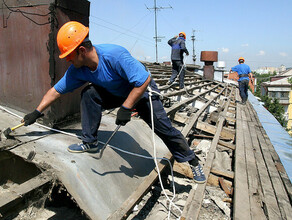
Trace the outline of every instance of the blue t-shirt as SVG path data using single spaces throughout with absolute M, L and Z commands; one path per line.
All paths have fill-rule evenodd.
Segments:
M 249 80 L 249 79 L 248 75 L 247 77 L 240 77 L 241 74 L 247 74 L 251 73 L 250 67 L 246 64 L 242 63 L 242 64 L 237 65 L 231 68 L 231 70 L 237 72 L 239 76 L 239 80 L 237 81 L 248 80 Z
M 113 95 L 121 97 L 127 97 L 128 95 L 134 87 L 139 87 L 144 84 L 150 74 L 140 62 L 131 56 L 131 54 L 124 48 L 120 46 L 111 44 L 102 44 L 98 45 L 94 45 L 98 55 L 99 59 L 98 67 L 95 71 L 91 71 L 88 67 L 84 66 L 80 68 L 75 68 L 73 64 L 69 67 L 64 76 L 56 83 L 54 87 L 59 94 L 64 94 L 68 92 L 71 92 L 85 83 L 90 82 L 94 84 L 104 88 Z

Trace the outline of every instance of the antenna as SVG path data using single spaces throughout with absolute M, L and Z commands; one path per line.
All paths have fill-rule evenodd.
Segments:
M 196 38 L 195 37 L 195 33 L 194 35 L 195 31 L 196 30 L 192 30 L 193 36 L 192 34 L 191 39 L 193 43 L 193 60 L 195 64 L 196 60 L 195 49 L 194 41 L 195 43 Z
M 195 65 L 196 60 L 195 49 L 195 41 L 204 41 L 202 40 L 197 40 L 195 37 L 195 32 L 199 32 L 202 30 L 196 30 L 192 29 L 192 32 L 193 36 L 192 34 L 191 39 L 193 42 L 193 61 Z
M 158 53 L 157 42 L 161 42 L 161 39 L 165 37 L 157 36 L 157 11 L 163 9 L 167 9 L 171 8 L 172 10 L 172 8 L 169 4 L 169 7 L 157 7 L 156 4 L 156 0 L 154 0 L 154 7 L 152 8 L 148 8 L 147 6 L 145 7 L 149 10 L 154 10 L 155 14 L 155 35 L 154 40 L 155 38 L 156 55 L 156 63 L 158 63 Z

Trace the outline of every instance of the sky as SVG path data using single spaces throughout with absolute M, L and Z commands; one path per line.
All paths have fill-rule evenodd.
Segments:
M 227 70 L 236 65 L 239 57 L 244 57 L 247 64 L 254 70 L 263 67 L 279 67 L 283 64 L 287 67 L 292 67 L 292 0 L 247 0 L 243 1 L 231 0 L 205 0 L 201 1 L 191 0 L 156 0 L 156 6 L 163 9 L 157 11 L 157 34 L 162 39 L 158 44 L 158 62 L 170 61 L 171 47 L 166 43 L 169 39 L 177 35 L 182 31 L 186 33 L 186 46 L 190 53 L 185 62 L 189 64 L 193 63 L 192 59 L 193 51 L 193 42 L 190 36 L 195 35 L 194 48 L 197 59 L 196 64 L 203 66 L 204 62 L 200 62 L 201 51 L 218 51 L 218 61 L 224 61 Z M 120 45 L 129 50 L 133 57 L 139 60 L 152 62 L 156 62 L 155 35 L 155 25 L 154 0 L 90 0 L 90 39 L 95 44 L 107 43 Z

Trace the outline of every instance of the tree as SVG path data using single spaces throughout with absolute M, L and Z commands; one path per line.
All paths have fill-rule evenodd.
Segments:
M 273 99 L 267 96 L 261 96 L 261 100 L 264 102 L 264 106 L 278 121 L 283 127 L 286 127 L 287 122 L 284 117 L 284 113 L 285 113 L 284 107 L 280 104 L 278 99 Z
M 269 81 L 271 76 L 273 75 L 271 73 L 265 74 L 260 74 L 256 72 L 253 72 L 253 74 L 257 80 L 255 81 L 257 82 L 256 86 L 256 90 L 255 94 L 257 97 L 261 97 L 261 89 L 260 91 L 261 85 L 264 81 L 265 82 Z
M 260 88 L 262 83 L 270 80 L 270 78 L 275 72 L 272 75 L 271 73 L 265 74 L 259 74 L 255 72 L 254 74 L 257 79 L 257 89 L 255 93 L 255 95 L 261 99 L 264 103 L 264 107 L 274 116 L 283 127 L 286 127 L 287 122 L 284 117 L 284 113 L 285 113 L 284 107 L 280 104 L 278 99 L 273 99 L 267 96 L 261 96 L 261 93 Z M 292 77 L 291 77 L 288 79 L 289 83 L 291 83 L 292 85 Z

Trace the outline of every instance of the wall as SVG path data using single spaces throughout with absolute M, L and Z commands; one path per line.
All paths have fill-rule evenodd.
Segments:
M 288 114 L 288 118 L 287 129 L 289 129 L 288 133 L 292 136 L 292 90 L 291 90 L 289 95 L 289 99 Z
M 28 113 L 35 109 L 48 89 L 50 89 L 63 75 L 68 67 L 68 63 L 64 60 L 58 58 L 59 52 L 56 42 L 56 37 L 58 29 L 66 22 L 72 20 L 76 20 L 88 26 L 89 22 L 89 11 L 90 3 L 85 0 L 32 0 L 28 1 L 20 0 L 9 0 L 0 5 L 0 24 L 3 24 L 0 28 L 0 58 L 1 62 L 0 69 L 0 104 Z M 46 112 L 46 122 L 58 121 L 67 116 L 79 112 L 80 90 L 71 94 L 65 95 L 50 107 Z

